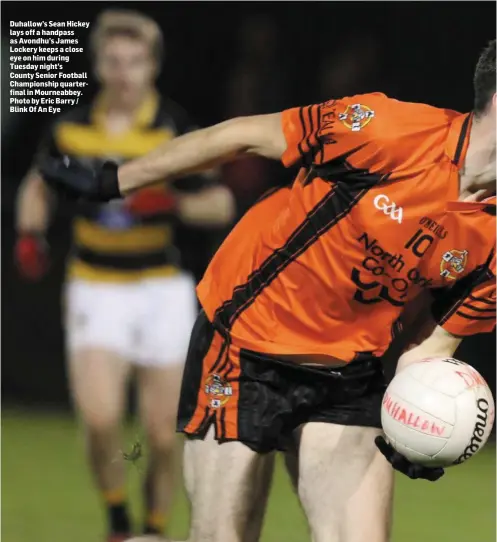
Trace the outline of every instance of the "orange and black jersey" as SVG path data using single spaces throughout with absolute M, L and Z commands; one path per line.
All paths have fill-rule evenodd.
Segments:
M 74 248 L 69 267 L 69 275 L 90 280 L 126 281 L 151 276 L 161 276 L 176 272 L 178 260 L 177 251 L 174 246 L 174 217 L 167 213 L 157 213 L 139 217 L 129 211 L 125 201 L 114 201 L 107 205 L 79 204 L 74 222 Z M 93 167 L 97 167 L 107 160 L 111 159 L 120 163 L 146 154 L 165 142 L 196 128 L 186 112 L 174 102 L 160 97 L 153 92 L 143 103 L 136 113 L 132 126 L 127 132 L 117 135 L 110 134 L 106 129 L 105 120 L 106 101 L 104 96 L 99 97 L 92 105 L 77 107 L 58 117 L 47 133 L 38 156 L 38 160 L 47 154 L 58 156 L 62 154 L 73 156 Z M 173 187 L 177 190 L 197 190 L 210 183 L 206 177 L 198 176 L 179 180 Z M 145 190 L 167 192 L 166 185 Z
M 453 282 L 469 275 L 471 284 L 481 283 L 490 271 L 495 241 L 495 215 L 477 210 L 474 214 L 479 220 L 470 219 L 461 204 L 446 205 L 458 199 L 459 173 L 468 145 L 472 116 L 425 105 L 400 102 L 378 93 L 351 97 L 283 112 L 282 122 L 288 148 L 281 159 L 287 167 L 299 163 L 302 167 L 293 187 L 257 204 L 236 227 L 213 259 L 198 289 L 200 303 L 217 329 L 241 348 L 274 355 L 328 355 L 348 362 L 364 351 L 378 356 L 384 353 L 391 341 L 392 329 L 406 304 L 427 289 L 449 289 Z

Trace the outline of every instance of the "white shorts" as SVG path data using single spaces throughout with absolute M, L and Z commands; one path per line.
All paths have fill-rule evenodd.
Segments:
M 73 279 L 67 285 L 67 291 L 65 317 L 67 346 L 70 352 L 84 348 L 100 348 L 109 350 L 118 354 L 134 364 L 157 366 L 183 363 L 186 357 L 191 332 L 198 312 L 194 279 L 185 273 L 173 277 L 153 278 L 131 283 L 107 283 Z

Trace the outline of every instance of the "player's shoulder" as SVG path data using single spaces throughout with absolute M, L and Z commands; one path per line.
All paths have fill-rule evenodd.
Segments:
M 454 133 L 459 137 L 465 119 L 468 115 L 449 109 L 442 108 L 423 103 L 403 101 L 380 93 L 351 96 L 342 106 L 343 111 L 338 113 L 338 119 L 351 129 L 363 133 L 362 137 L 377 157 L 377 163 L 381 162 L 384 168 L 392 172 L 405 171 L 408 164 L 421 163 L 426 167 L 439 162 L 447 153 L 447 147 L 450 140 L 454 140 Z
M 425 128 L 429 126 L 434 128 L 438 127 L 442 128 L 448 126 L 457 118 L 461 116 L 459 112 L 423 103 L 404 101 L 380 92 L 375 92 L 344 97 L 340 102 L 344 111 L 338 112 L 339 118 L 345 120 L 348 116 L 363 117 L 363 124 L 369 119 L 376 119 L 370 123 L 371 127 L 383 128 L 385 124 L 394 127 L 402 128 L 403 130 Z
M 196 127 L 190 115 L 185 108 L 177 102 L 170 98 L 165 96 L 160 96 L 156 116 L 153 125 L 153 127 L 157 128 L 166 126 L 174 128 L 177 133 L 182 134 Z
M 70 124 L 87 125 L 91 124 L 91 107 L 88 105 L 80 105 L 57 115 L 45 124 L 42 133 L 46 136 L 55 137 L 55 135 L 61 127 Z

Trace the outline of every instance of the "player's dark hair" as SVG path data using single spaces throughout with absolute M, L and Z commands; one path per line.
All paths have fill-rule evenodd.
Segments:
M 474 76 L 474 91 L 475 95 L 474 106 L 474 111 L 477 116 L 483 114 L 486 110 L 492 98 L 496 91 L 496 41 L 494 38 L 482 52 L 477 63 Z

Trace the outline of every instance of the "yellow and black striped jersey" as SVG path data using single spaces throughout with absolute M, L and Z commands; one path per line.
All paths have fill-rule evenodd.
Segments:
M 69 264 L 69 276 L 100 281 L 130 281 L 152 276 L 162 276 L 177 272 L 179 265 L 178 252 L 174 246 L 174 217 L 165 213 L 140 218 L 131 213 L 125 201 L 114 201 L 104 205 L 86 203 L 78 206 L 73 226 L 73 249 Z M 196 128 L 185 111 L 173 101 L 162 98 L 153 92 L 138 110 L 131 128 L 126 133 L 112 134 L 107 131 L 105 125 L 105 99 L 99 96 L 92 105 L 78 107 L 57 118 L 47 133 L 38 156 L 38 161 L 45 155 L 70 155 L 91 166 L 98 166 L 106 160 L 113 160 L 119 163 L 142 156 L 167 141 Z M 200 189 L 209 182 L 205 177 L 196 177 L 177 181 L 175 189 Z M 156 190 L 167 191 L 166 186 L 159 186 Z

